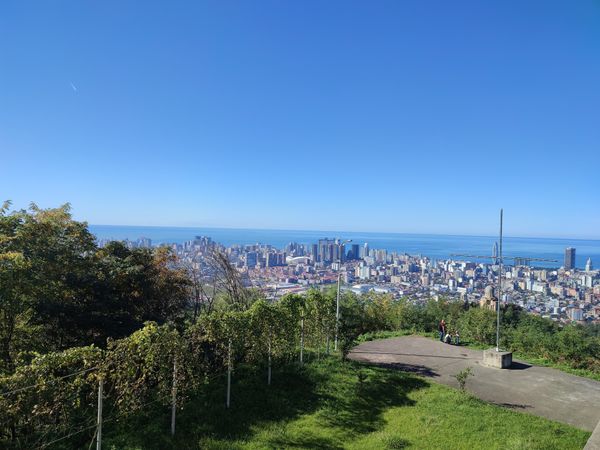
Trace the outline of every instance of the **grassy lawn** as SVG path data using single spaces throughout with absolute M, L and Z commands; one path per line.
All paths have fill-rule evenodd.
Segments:
M 231 410 L 224 409 L 225 389 L 224 379 L 217 379 L 195 398 L 189 399 L 187 406 L 178 415 L 176 437 L 171 439 L 169 433 L 169 408 L 152 409 L 125 422 L 105 426 L 105 448 L 126 449 L 278 449 L 282 448 L 357 449 L 439 448 L 450 449 L 496 448 L 509 449 L 582 449 L 591 433 L 541 418 L 490 405 L 460 392 L 413 375 L 381 368 L 366 367 L 351 362 L 343 363 L 333 358 L 307 364 L 302 370 L 279 370 L 274 373 L 272 386 L 266 386 L 266 374 L 239 370 L 234 374 Z

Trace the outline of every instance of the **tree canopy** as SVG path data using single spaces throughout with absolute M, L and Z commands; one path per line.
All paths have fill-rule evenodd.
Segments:
M 6 202 L 0 210 L 0 326 L 0 359 L 6 370 L 14 367 L 14 360 L 21 352 L 44 352 L 91 344 L 104 346 L 108 337 L 117 338 L 127 336 L 150 320 L 160 323 L 171 321 L 177 323 L 182 321 L 187 299 L 186 289 L 188 280 L 183 271 L 174 268 L 174 257 L 168 249 L 129 249 L 122 243 L 114 242 L 100 249 L 85 222 L 73 221 L 68 204 L 52 209 L 41 209 L 33 203 L 28 210 L 10 211 Z

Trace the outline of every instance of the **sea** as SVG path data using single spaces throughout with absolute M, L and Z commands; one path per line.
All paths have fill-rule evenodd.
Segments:
M 488 236 L 361 232 L 342 232 L 322 231 L 216 228 L 95 225 L 90 225 L 89 229 L 98 239 L 129 240 L 134 241 L 142 237 L 151 239 L 153 244 L 180 243 L 191 240 L 196 236 L 206 236 L 225 246 L 255 244 L 268 244 L 281 249 L 291 242 L 309 245 L 323 238 L 351 239 L 353 244 L 363 245 L 367 242 L 370 249 L 385 249 L 389 252 L 426 256 L 432 259 L 456 259 L 483 262 L 490 260 L 473 257 L 452 257 L 457 254 L 483 256 L 492 255 L 494 244 L 499 238 Z M 576 267 L 583 269 L 589 256 L 593 263 L 600 267 L 600 240 L 517 237 L 505 237 L 503 241 L 504 256 L 508 258 L 512 257 L 535 258 L 555 261 L 531 261 L 530 265 L 536 267 L 555 268 L 563 265 L 565 248 L 572 247 L 576 249 Z M 510 265 L 512 260 L 507 259 L 506 263 Z

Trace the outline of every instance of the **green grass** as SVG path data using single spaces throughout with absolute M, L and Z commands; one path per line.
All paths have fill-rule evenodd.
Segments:
M 535 365 L 553 368 L 575 375 L 600 381 L 600 373 L 594 372 L 590 370 L 574 368 L 565 363 L 560 363 L 554 362 L 546 358 L 538 357 L 526 354 L 515 352 L 513 358 L 524 361 Z
M 545 419 L 487 404 L 464 393 L 413 375 L 387 369 L 363 366 L 352 362 L 342 362 L 332 357 L 308 364 L 301 370 L 291 368 L 274 372 L 272 387 L 266 386 L 265 372 L 236 371 L 234 378 L 231 409 L 224 408 L 225 390 L 224 379 L 217 379 L 196 397 L 189 399 L 185 408 L 178 413 L 177 432 L 174 440 L 169 437 L 169 408 L 154 409 L 120 424 L 105 425 L 105 448 L 126 449 L 279 449 L 283 448 L 354 449 L 396 449 L 400 448 L 431 449 L 467 449 L 478 448 L 495 449 L 582 449 L 591 433 Z

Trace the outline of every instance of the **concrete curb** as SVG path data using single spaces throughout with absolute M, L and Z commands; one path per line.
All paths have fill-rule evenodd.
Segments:
M 583 450 L 600 450 L 600 421 L 595 428 L 586 445 Z

